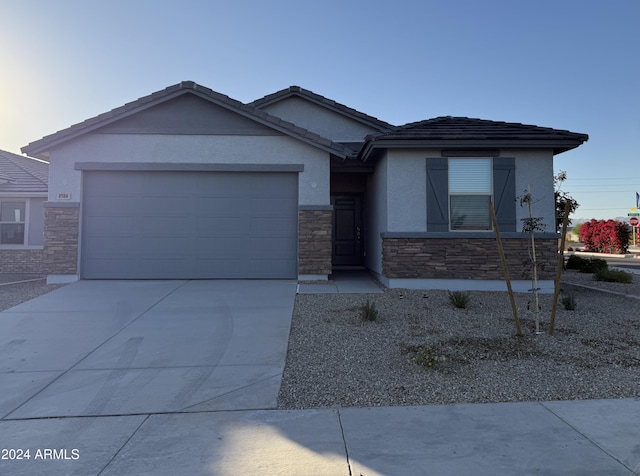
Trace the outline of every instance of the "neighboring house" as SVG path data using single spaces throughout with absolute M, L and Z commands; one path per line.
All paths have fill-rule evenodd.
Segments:
M 515 198 L 531 185 L 537 216 L 542 216 L 550 232 L 537 236 L 539 260 L 545 263 L 542 280 L 552 278 L 558 244 L 554 226 L 553 156 L 585 143 L 588 135 L 528 125 L 455 117 L 442 117 L 397 127 L 294 85 L 246 105 L 192 82 L 183 82 L 31 143 L 22 151 L 50 162 L 49 201 L 45 204 L 46 226 L 45 250 L 52 281 L 82 278 L 279 278 L 326 279 L 337 266 L 368 267 L 386 286 L 486 289 L 503 287 L 502 270 L 487 204 L 494 203 L 513 278 L 524 279 L 527 237 L 518 231 L 528 210 L 519 207 Z
M 43 205 L 47 199 L 48 163 L 0 150 L 0 273 L 43 273 L 44 217 Z

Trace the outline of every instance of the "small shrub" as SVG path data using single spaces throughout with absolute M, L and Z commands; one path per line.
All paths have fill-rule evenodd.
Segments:
M 378 311 L 374 303 L 367 300 L 365 304 L 360 307 L 361 315 L 362 319 L 368 321 L 373 321 L 377 320 L 378 316 Z
M 569 310 L 571 311 L 575 310 L 577 306 L 577 302 L 575 297 L 572 293 L 567 295 L 563 296 L 560 301 L 563 306 L 565 310 Z
M 594 273 L 600 270 L 604 270 L 608 269 L 608 265 L 605 259 L 598 258 L 591 258 L 587 259 L 577 255 L 573 255 L 568 258 L 566 265 L 566 269 L 573 269 L 578 270 L 582 273 Z
M 594 274 L 594 278 L 598 281 L 621 283 L 628 284 L 632 283 L 633 279 L 632 274 L 621 270 L 614 270 L 604 269 L 598 271 Z
M 411 361 L 419 365 L 424 367 L 431 368 L 439 362 L 445 359 L 440 357 L 434 354 L 433 349 L 427 346 L 420 346 L 409 352 L 408 356 Z
M 449 301 L 450 299 L 451 304 L 457 308 L 466 309 L 468 305 L 469 301 L 469 294 L 465 292 L 459 291 L 448 291 Z
M 578 255 L 571 255 L 568 259 L 566 263 L 566 269 L 580 270 L 585 264 L 588 260 Z

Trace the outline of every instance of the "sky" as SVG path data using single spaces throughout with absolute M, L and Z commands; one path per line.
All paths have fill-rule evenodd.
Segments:
M 446 115 L 525 123 L 589 134 L 588 143 L 555 157 L 553 169 L 567 171 L 568 180 L 561 187 L 581 204 L 572 219 L 626 217 L 640 188 L 640 0 L 540 0 L 533 2 L 506 0 L 322 0 L 229 0 L 0 0 L 0 149 L 16 153 L 28 143 L 183 80 L 191 80 L 245 103 L 295 84 L 396 125 Z

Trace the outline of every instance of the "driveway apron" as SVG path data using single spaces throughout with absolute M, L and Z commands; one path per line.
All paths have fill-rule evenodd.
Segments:
M 224 410 L 272 409 L 277 407 L 277 397 L 284 367 L 296 288 L 295 281 L 268 280 L 205 280 L 201 281 L 80 281 L 0 313 L 0 414 L 4 420 L 50 417 L 114 415 L 137 415 L 153 413 Z

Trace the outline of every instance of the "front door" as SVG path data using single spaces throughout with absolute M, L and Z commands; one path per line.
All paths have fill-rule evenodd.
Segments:
M 334 209 L 333 220 L 333 246 L 332 257 L 334 266 L 361 266 L 363 263 L 363 237 L 362 214 L 362 195 L 337 195 L 330 198 Z

